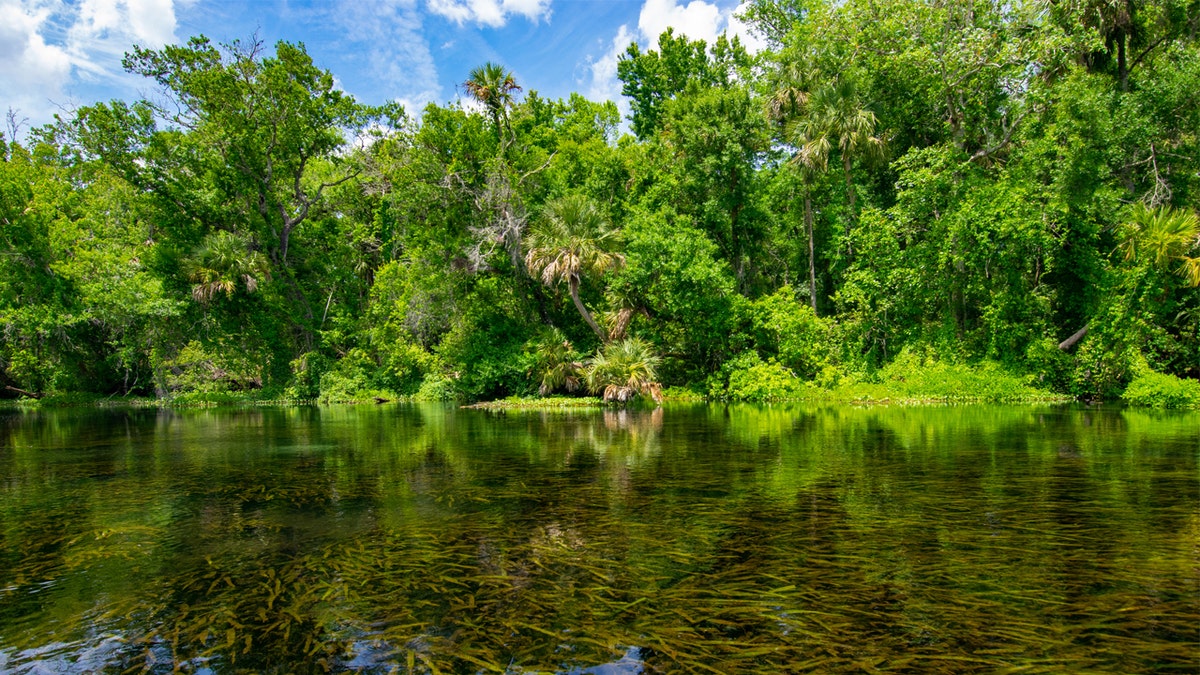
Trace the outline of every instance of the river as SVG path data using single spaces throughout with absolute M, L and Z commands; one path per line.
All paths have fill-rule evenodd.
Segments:
M 349 672 L 630 674 L 670 672 L 1139 673 L 1200 671 L 1200 415 L 1085 406 L 872 407 L 674 405 L 645 411 L 480 411 L 437 405 L 156 410 L 0 411 L 0 672 Z

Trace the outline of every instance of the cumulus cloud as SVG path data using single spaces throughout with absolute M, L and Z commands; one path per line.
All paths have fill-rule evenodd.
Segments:
M 766 49 L 768 44 L 765 38 L 753 30 L 750 25 L 744 22 L 740 17 L 749 7 L 750 2 L 746 1 L 737 7 L 729 16 L 726 34 L 731 38 L 736 36 L 749 53 L 754 54 Z
M 635 41 L 635 36 L 626 25 L 622 25 L 612 40 L 610 48 L 604 55 L 590 64 L 591 78 L 591 84 L 588 94 L 588 99 L 601 101 L 608 100 L 618 101 L 620 91 L 620 85 L 617 77 L 619 56 L 625 51 L 629 44 Z
M 176 23 L 174 0 L 82 0 L 76 7 L 77 13 L 68 32 L 67 44 L 75 65 L 84 76 L 103 77 L 117 76 L 121 72 L 120 57 L 134 45 L 151 48 L 158 48 L 175 40 L 174 32 Z
M 656 48 L 659 36 L 669 27 L 673 27 L 677 35 L 685 35 L 690 38 L 703 40 L 710 44 L 716 41 L 720 29 L 726 18 L 717 5 L 699 0 L 693 0 L 685 5 L 673 0 L 646 0 L 639 15 L 638 28 L 651 49 Z
M 591 83 L 589 89 L 589 98 L 596 100 L 614 100 L 626 112 L 627 104 L 619 95 L 621 86 L 617 76 L 617 63 L 631 42 L 637 42 L 647 49 L 657 49 L 659 36 L 669 27 L 674 29 L 675 35 L 684 35 L 693 40 L 703 40 L 711 46 L 722 33 L 732 38 L 736 36 L 750 53 L 755 53 L 766 47 L 765 41 L 753 33 L 749 26 L 737 16 L 748 7 L 748 2 L 724 10 L 714 2 L 698 0 L 682 3 L 677 0 L 644 0 L 639 16 L 636 34 L 626 25 L 622 25 L 603 54 L 590 60 Z
M 0 81 L 3 90 L 14 96 L 32 95 L 35 90 L 43 94 L 57 95 L 68 79 L 71 71 L 71 58 L 63 45 L 48 44 L 42 35 L 55 12 L 53 3 L 37 2 L 24 2 L 17 0 L 0 0 L 0 15 L 6 18 L 0 22 Z
M 506 24 L 510 16 L 518 15 L 535 22 L 549 18 L 551 0 L 428 0 L 429 11 L 461 24 L 469 22 L 491 27 L 500 27 Z
M 125 77 L 120 65 L 121 56 L 134 44 L 150 47 L 159 47 L 174 40 L 176 21 L 173 0 L 81 0 L 75 3 L 56 0 L 0 0 L 0 88 L 7 96 L 0 104 L 20 110 L 36 124 L 47 123 L 75 81 L 118 81 Z

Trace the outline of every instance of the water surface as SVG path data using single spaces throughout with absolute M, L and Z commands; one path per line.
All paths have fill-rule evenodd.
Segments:
M 679 405 L 646 412 L 488 412 L 432 406 L 155 411 L 0 412 L 0 672 L 417 672 L 421 673 L 896 672 L 1190 672 L 1200 672 L 1200 415 L 1073 407 L 828 408 Z

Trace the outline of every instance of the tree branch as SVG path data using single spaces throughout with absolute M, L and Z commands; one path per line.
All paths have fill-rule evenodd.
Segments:
M 1058 348 L 1063 351 L 1067 351 L 1082 339 L 1087 333 L 1090 326 L 1086 325 L 1058 345 Z

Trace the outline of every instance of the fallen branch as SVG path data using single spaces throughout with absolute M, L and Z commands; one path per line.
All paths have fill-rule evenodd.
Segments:
M 1088 333 L 1089 326 L 1085 324 L 1085 326 L 1069 337 L 1058 345 L 1058 348 L 1063 351 L 1067 351 L 1082 339 Z

